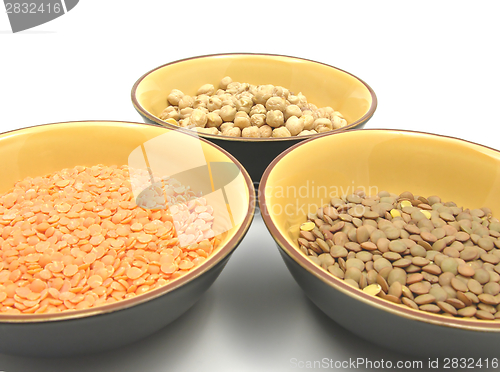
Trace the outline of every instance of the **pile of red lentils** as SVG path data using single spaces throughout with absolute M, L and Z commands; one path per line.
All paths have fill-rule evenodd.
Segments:
M 188 188 L 170 179 L 163 189 L 164 196 L 173 208 L 147 209 L 139 207 L 134 199 L 127 166 L 111 166 L 97 165 L 90 167 L 79 166 L 53 173 L 43 177 L 27 178 L 16 183 L 13 189 L 0 196 L 0 313 L 15 314 L 52 313 L 75 309 L 83 309 L 111 303 L 136 296 L 162 286 L 186 273 L 203 262 L 220 242 L 212 231 L 213 210 L 202 197 L 198 197 Z

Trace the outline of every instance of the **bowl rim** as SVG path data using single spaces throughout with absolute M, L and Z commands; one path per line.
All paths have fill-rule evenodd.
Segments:
M 265 192 L 270 174 L 281 160 L 300 146 L 307 146 L 316 139 L 311 139 L 296 144 L 283 152 L 271 162 L 263 174 L 258 190 L 258 198 L 262 217 L 267 228 L 273 237 L 279 248 L 283 251 L 303 269 L 329 286 L 352 298 L 362 302 L 370 306 L 389 313 L 412 320 L 451 328 L 474 331 L 487 332 L 500 332 L 500 321 L 488 321 L 476 319 L 466 319 L 455 317 L 447 317 L 413 309 L 401 304 L 396 304 L 378 297 L 367 294 L 362 291 L 351 286 L 315 264 L 311 261 L 296 247 L 290 244 L 273 222 L 269 213 Z M 500 153 L 499 150 L 470 141 L 446 135 L 436 134 L 419 131 L 392 129 L 375 128 L 373 129 L 361 129 L 333 134 L 327 134 L 320 137 L 324 139 L 329 136 L 350 135 L 360 131 L 364 132 L 399 133 L 405 135 L 419 135 L 429 138 L 438 138 L 475 146 Z
M 239 169 L 244 178 L 249 194 L 249 200 L 247 212 L 243 221 L 233 236 L 202 264 L 180 277 L 158 288 L 132 298 L 120 300 L 116 302 L 80 310 L 73 310 L 47 314 L 6 314 L 0 313 L 0 324 L 27 323 L 37 323 L 80 319 L 96 315 L 101 315 L 127 309 L 150 301 L 180 288 L 209 271 L 232 253 L 243 239 L 248 231 L 254 216 L 256 201 L 256 195 L 254 185 L 247 171 L 235 157 L 219 146 L 205 139 L 197 137 L 195 132 L 179 132 L 195 137 L 228 157 Z M 137 128 L 141 126 L 149 126 L 155 128 L 162 128 L 156 125 L 145 123 L 125 121 L 101 120 L 84 120 L 80 121 L 69 121 L 41 124 L 12 130 L 0 133 L 1 137 L 11 134 L 20 134 L 24 132 L 43 131 L 47 126 L 49 130 L 57 130 L 61 126 L 69 127 L 73 125 L 101 127 L 99 126 L 127 128 Z M 167 131 L 176 129 L 163 127 Z
M 144 79 L 152 73 L 158 70 L 171 65 L 197 59 L 206 58 L 243 56 L 271 57 L 303 61 L 321 65 L 337 70 L 354 78 L 362 84 L 369 92 L 372 100 L 371 104 L 367 112 L 358 120 L 344 127 L 336 129 L 326 133 L 330 134 L 337 133 L 352 129 L 368 121 L 373 115 L 378 105 L 378 101 L 374 90 L 365 82 L 353 74 L 344 70 L 328 64 L 300 57 L 285 55 L 265 53 L 237 53 L 227 53 L 200 55 L 181 59 L 166 63 L 151 70 L 142 75 L 134 84 L 131 91 L 131 98 L 133 106 L 140 115 L 159 125 L 174 129 L 175 128 L 188 132 L 192 132 L 192 130 L 176 126 L 160 119 L 147 111 L 139 102 L 137 96 L 137 89 Z M 268 142 L 302 140 L 311 138 L 315 138 L 325 133 L 310 134 L 298 137 L 294 136 L 289 137 L 265 138 L 235 137 L 203 133 L 199 133 L 200 136 L 213 140 L 217 139 L 222 140 L 240 142 Z

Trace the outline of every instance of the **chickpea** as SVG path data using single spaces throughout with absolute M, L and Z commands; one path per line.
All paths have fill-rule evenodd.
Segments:
M 222 106 L 222 101 L 220 97 L 216 96 L 213 96 L 208 98 L 207 107 L 209 111 L 212 111 L 220 109 Z
M 264 114 L 255 114 L 250 117 L 250 122 L 252 126 L 262 127 L 265 123 L 266 125 L 266 115 Z
M 341 120 L 343 120 L 339 117 L 334 115 L 331 119 L 332 124 L 335 129 L 337 129 L 341 127 Z
M 239 93 L 247 92 L 250 88 L 250 84 L 248 83 L 241 83 L 240 86 L 240 88 L 238 92 Z
M 253 94 L 248 91 L 244 91 L 235 95 L 237 99 L 246 98 L 248 98 L 252 100 L 253 101 Z M 253 104 L 253 102 L 251 103 Z
M 211 84 L 203 84 L 198 90 L 197 95 L 200 95 L 205 94 L 209 96 L 213 95 L 215 91 L 215 87 Z
M 214 135 L 216 135 L 220 134 L 218 129 L 214 127 L 207 128 L 197 127 L 195 128 L 194 128 L 197 132 L 202 133 Z
M 300 91 L 297 95 L 299 101 L 296 103 L 302 110 L 307 109 L 309 109 L 307 103 L 307 99 Z
M 233 127 L 235 128 L 230 129 L 223 133 L 223 135 L 234 137 L 241 137 L 241 129 L 237 127 Z
M 302 110 L 296 105 L 290 105 L 285 108 L 284 116 L 286 121 L 287 119 L 293 116 L 300 118 L 302 115 Z
M 317 134 L 318 133 L 314 130 L 304 130 L 298 134 L 298 136 L 307 135 Z
M 179 126 L 182 127 L 187 127 L 185 128 L 189 127 L 190 123 L 190 119 L 188 118 L 184 118 L 179 121 Z
M 189 125 L 197 127 L 205 127 L 205 126 L 207 122 L 207 118 L 206 114 L 202 110 L 196 109 L 194 109 L 190 117 L 189 118 Z
M 223 121 L 227 122 L 232 121 L 234 120 L 236 113 L 236 108 L 233 107 L 229 105 L 226 105 L 221 107 L 220 112 L 219 114 Z
M 273 91 L 273 95 L 279 97 L 286 98 L 288 97 L 290 93 L 289 90 L 281 86 L 276 86 Z
M 185 94 L 181 91 L 177 89 L 173 89 L 167 97 L 167 101 L 172 105 L 176 106 L 178 105 L 180 100 L 184 95 Z
M 180 100 L 178 104 L 178 105 L 181 110 L 188 107 L 193 107 L 194 101 L 193 97 L 192 97 L 188 95 L 184 95 Z
M 193 108 L 189 107 L 187 107 L 185 108 L 180 110 L 180 119 L 184 119 L 187 118 L 192 114 Z
M 219 84 L 220 89 L 225 90 L 226 90 L 229 84 L 233 82 L 232 81 L 231 77 L 227 76 L 222 79 L 221 80 Z
M 273 93 L 274 87 L 273 85 L 259 85 L 254 96 L 254 103 L 259 104 L 265 104 L 268 99 L 271 98 Z
M 244 137 L 259 138 L 260 136 L 259 128 L 257 127 L 251 126 L 253 127 L 247 127 L 242 130 L 242 132 L 241 136 Z
M 334 130 L 335 129 L 341 128 L 347 125 L 347 121 L 345 119 L 341 118 L 338 116 L 333 116 L 332 122 Z
M 219 114 L 215 112 L 211 112 L 206 115 L 207 119 L 206 127 L 219 127 L 222 123 L 222 119 Z
M 329 114 L 330 114 L 331 117 L 334 113 L 335 112 L 333 108 L 329 106 L 325 106 L 327 107 L 324 107 L 324 110 Z
M 248 114 L 250 111 L 252 107 L 253 103 L 252 99 L 247 97 L 243 97 L 236 101 L 235 105 L 237 110 L 239 111 L 243 111 Z
M 241 83 L 237 82 L 233 82 L 229 83 L 226 89 L 226 92 L 230 94 L 234 95 L 240 92 L 241 87 Z
M 312 115 L 307 114 L 303 114 L 300 119 L 304 124 L 304 130 L 312 130 L 314 127 L 314 119 Z
M 320 133 L 322 133 L 327 132 L 333 130 L 326 126 L 321 126 L 317 128 L 317 132 Z
M 219 128 L 222 133 L 223 133 L 230 129 L 234 128 L 234 123 L 232 122 L 226 122 L 222 124 L 221 124 Z
M 286 127 L 293 137 L 299 134 L 304 128 L 304 122 L 299 119 L 299 118 L 295 116 L 291 116 L 286 122 Z
M 178 108 L 173 106 L 167 106 L 160 115 L 159 117 L 161 120 L 172 119 L 179 120 L 180 118 L 180 116 Z
M 247 113 L 243 111 L 238 111 L 235 116 L 234 122 L 234 126 L 243 129 L 251 126 L 250 119 Z
M 266 123 L 272 127 L 276 128 L 282 126 L 284 123 L 284 117 L 282 112 L 278 110 L 272 110 L 267 112 L 266 119 Z
M 253 95 L 251 96 L 255 96 L 257 92 L 258 88 L 258 86 L 254 85 L 251 84 L 248 90 L 249 93 Z
M 327 108 L 318 108 L 314 113 L 313 117 L 315 117 L 315 119 L 320 118 L 324 118 L 331 119 L 330 113 L 325 109 Z
M 309 109 L 309 110 L 313 111 L 313 112 L 318 110 L 318 108 L 315 104 L 309 103 L 308 102 L 307 106 Z
M 228 105 L 234 107 L 235 107 L 236 101 L 237 101 L 236 97 L 230 94 L 226 93 L 225 95 L 220 96 L 221 101 L 221 105 L 224 106 Z
M 292 135 L 286 127 L 278 127 L 280 128 L 275 128 L 272 133 L 272 137 L 289 137 Z
M 264 125 L 257 129 L 259 129 L 259 133 L 261 138 L 268 138 L 272 136 L 273 129 L 268 125 Z
M 207 107 L 208 102 L 209 98 L 206 94 L 201 94 L 196 97 L 194 101 L 193 108 Z
M 287 100 L 291 103 L 289 104 L 296 105 L 299 103 L 299 97 L 295 95 L 291 95 L 291 93 L 287 98 Z
M 322 127 L 323 128 L 328 128 L 328 130 L 332 130 L 333 126 L 331 121 L 329 119 L 325 118 L 319 118 L 315 120 L 313 124 L 314 129 L 319 133 Z
M 255 114 L 266 114 L 267 112 L 266 108 L 261 104 L 255 104 L 251 109 L 249 115 L 251 116 Z
M 265 106 L 268 111 L 274 110 L 285 111 L 285 101 L 283 98 L 279 97 L 270 97 L 266 102 Z

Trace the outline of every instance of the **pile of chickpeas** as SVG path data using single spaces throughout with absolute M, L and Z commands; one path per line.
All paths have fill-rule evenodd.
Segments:
M 319 108 L 315 105 L 308 102 L 306 97 L 300 92 L 296 95 L 284 87 L 271 85 L 254 85 L 246 83 L 235 82 L 227 75 L 220 81 L 218 90 L 211 84 L 206 84 L 200 87 L 195 96 L 190 96 L 177 89 L 173 89 L 167 97 L 168 105 L 159 116 L 161 120 L 180 127 L 192 129 L 202 133 L 235 137 L 261 138 L 299 136 L 326 132 L 346 126 L 347 122 L 339 112 L 330 107 Z

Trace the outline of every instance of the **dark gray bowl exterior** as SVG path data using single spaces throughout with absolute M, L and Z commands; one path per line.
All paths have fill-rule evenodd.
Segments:
M 231 154 L 242 164 L 249 174 L 254 184 L 259 183 L 264 172 L 268 165 L 281 153 L 290 147 L 306 139 L 302 138 L 276 141 L 246 141 L 238 140 L 216 139 L 209 137 L 202 137 L 221 147 Z M 147 117 L 143 115 L 138 111 L 141 116 L 146 123 L 160 125 Z M 363 128 L 369 119 L 368 119 L 350 129 L 359 129 Z
M 395 350 L 402 353 L 422 357 L 456 357 L 460 358 L 479 357 L 498 357 L 500 353 L 498 344 L 500 337 L 499 332 L 482 332 L 435 325 L 397 315 L 388 311 L 382 310 L 350 296 L 327 284 L 316 276 L 306 270 L 288 255 L 282 248 L 278 246 L 281 255 L 287 267 L 296 281 L 311 301 L 329 317 L 345 328 L 362 338 L 381 346 Z
M 213 283 L 226 264 L 230 256 L 229 255 L 207 271 L 178 288 L 156 298 L 135 306 L 113 312 L 76 319 L 22 323 L 0 323 L 0 352 L 24 356 L 53 357 L 60 357 L 87 354 L 109 350 L 134 342 L 155 332 L 173 321 L 189 309 Z

